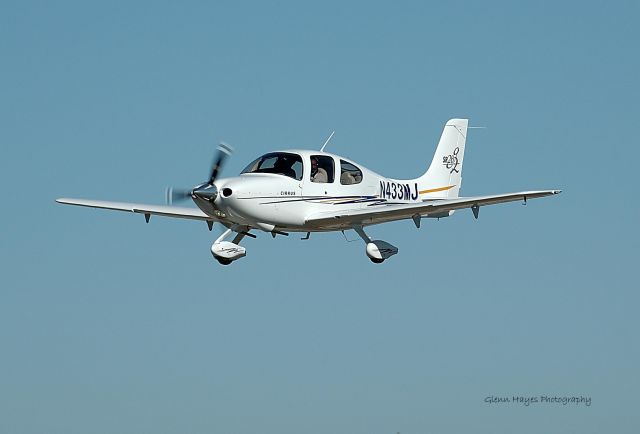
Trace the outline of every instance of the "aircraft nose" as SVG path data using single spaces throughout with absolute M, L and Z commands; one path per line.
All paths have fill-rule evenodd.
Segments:
M 229 187 L 224 187 L 221 192 L 222 197 L 224 198 L 228 198 L 232 196 L 233 194 L 233 189 Z
M 214 185 L 207 185 L 193 190 L 193 195 L 199 198 L 213 202 L 217 198 L 218 194 L 218 188 Z
M 225 200 L 230 201 L 227 203 L 233 202 L 233 200 L 246 195 L 247 191 L 247 187 L 251 185 L 246 179 L 242 179 L 239 177 L 235 177 L 231 178 L 227 178 L 217 183 L 218 191 L 219 193 L 218 200 Z
M 262 195 L 268 191 L 269 191 L 270 184 L 261 178 L 247 177 L 234 177 L 217 181 L 218 194 L 216 203 L 225 203 L 229 205 L 237 206 L 239 200 Z

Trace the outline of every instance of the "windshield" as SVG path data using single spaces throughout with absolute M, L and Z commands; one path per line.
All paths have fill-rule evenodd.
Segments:
M 250 163 L 241 173 L 267 173 L 283 175 L 298 180 L 302 180 L 303 172 L 303 168 L 302 159 L 300 155 L 289 153 L 278 152 L 266 154 Z

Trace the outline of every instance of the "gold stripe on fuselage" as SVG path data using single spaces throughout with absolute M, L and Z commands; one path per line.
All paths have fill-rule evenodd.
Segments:
M 456 186 L 454 185 L 449 185 L 451 186 L 442 187 L 431 189 L 423 190 L 419 191 L 419 194 L 426 194 L 435 192 L 444 191 L 448 190 Z

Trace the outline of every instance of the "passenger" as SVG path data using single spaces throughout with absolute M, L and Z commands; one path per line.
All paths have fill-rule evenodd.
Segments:
M 311 157 L 311 181 L 317 183 L 328 183 L 328 175 L 325 169 L 319 167 L 317 157 Z

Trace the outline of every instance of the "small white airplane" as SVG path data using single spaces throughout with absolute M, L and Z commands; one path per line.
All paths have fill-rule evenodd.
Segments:
M 468 124 L 468 119 L 451 119 L 446 124 L 429 168 L 423 175 L 416 179 L 400 180 L 386 178 L 347 159 L 324 151 L 331 135 L 319 151 L 305 150 L 291 150 L 270 152 L 251 162 L 237 177 L 218 178 L 221 167 L 231 150 L 228 145 L 221 144 L 210 174 L 208 181 L 186 190 L 167 189 L 167 206 L 64 198 L 57 199 L 57 203 L 132 212 L 143 214 L 147 223 L 152 215 L 205 221 L 210 231 L 216 221 L 227 229 L 212 245 L 211 252 L 219 263 L 226 265 L 246 255 L 246 249 L 238 244 L 245 236 L 256 237 L 251 231 L 255 230 L 270 233 L 273 237 L 294 232 L 305 232 L 308 240 L 311 232 L 343 231 L 353 229 L 365 242 L 367 256 L 375 263 L 380 263 L 399 252 L 396 247 L 385 241 L 371 239 L 363 230 L 367 226 L 404 219 L 412 219 L 416 227 L 420 227 L 421 219 L 450 217 L 457 209 L 470 208 L 477 220 L 480 206 L 536 198 L 558 194 L 561 190 L 541 190 L 482 196 L 460 197 L 461 178 Z M 174 201 L 191 198 L 198 208 L 170 206 Z M 225 240 L 233 234 L 232 242 Z

